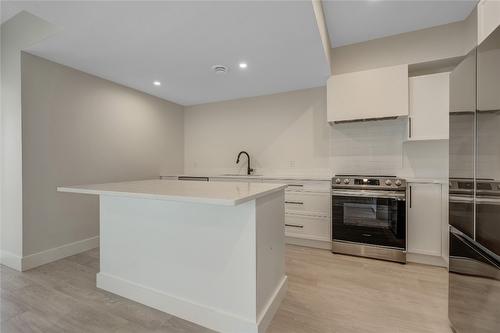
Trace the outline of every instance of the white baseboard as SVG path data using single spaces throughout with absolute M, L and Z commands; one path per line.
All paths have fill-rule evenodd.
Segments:
M 7 251 L 2 250 L 0 253 L 0 263 L 3 265 L 18 271 L 22 271 L 22 257 L 14 254 Z
M 407 252 L 406 257 L 407 262 L 417 263 L 422 264 L 435 266 L 444 267 L 448 267 L 448 264 L 444 258 L 440 256 L 429 255 L 416 253 L 408 253 Z
M 84 252 L 99 246 L 99 235 L 94 237 L 90 238 L 67 244 L 54 248 L 33 254 L 26 256 L 22 258 L 22 271 L 24 271 L 70 256 L 75 255 L 79 253 Z
M 261 312 L 259 316 L 257 321 L 258 327 L 258 333 L 265 333 L 276 313 L 281 303 L 286 296 L 288 287 L 288 279 L 285 275 L 282 280 L 276 289 L 269 301 Z
M 301 238 L 286 236 L 286 244 L 289 244 L 302 246 L 314 248 L 324 249 L 331 250 L 332 248 L 332 242 L 330 241 L 316 240 Z
M 268 305 L 268 310 L 261 317 L 260 326 L 258 323 L 218 309 L 195 303 L 189 300 L 179 298 L 161 291 L 108 274 L 102 273 L 97 273 L 97 287 L 148 306 L 211 329 L 220 332 L 259 333 L 265 332 L 265 330 L 259 330 L 261 325 L 264 329 L 269 324 L 274 314 L 286 292 L 286 276 L 278 288 Z

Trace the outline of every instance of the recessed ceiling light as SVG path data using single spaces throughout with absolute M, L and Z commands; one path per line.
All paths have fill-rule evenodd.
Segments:
M 155 81 L 152 83 L 156 86 L 161 86 L 161 82 L 159 81 Z
M 243 62 L 241 62 L 240 64 L 239 62 L 239 67 L 242 69 L 246 69 L 248 67 L 247 63 Z

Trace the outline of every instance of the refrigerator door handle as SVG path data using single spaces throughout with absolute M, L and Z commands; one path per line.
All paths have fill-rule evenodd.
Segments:
M 475 202 L 476 200 L 476 204 L 481 204 L 496 205 L 500 205 L 500 198 L 482 197 L 476 197 Z

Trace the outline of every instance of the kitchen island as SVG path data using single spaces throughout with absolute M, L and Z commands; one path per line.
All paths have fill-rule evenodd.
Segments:
M 160 179 L 128 182 L 61 187 L 57 191 L 99 195 L 100 205 L 100 271 L 97 275 L 97 287 L 220 332 L 248 333 L 265 331 L 286 293 L 287 285 L 284 263 L 284 190 L 286 186 L 282 184 L 216 182 L 189 182 L 164 180 Z

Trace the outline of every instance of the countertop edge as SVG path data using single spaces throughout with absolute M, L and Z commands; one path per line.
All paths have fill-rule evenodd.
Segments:
M 127 192 L 103 190 L 88 189 L 73 187 L 57 187 L 57 192 L 94 195 L 104 195 L 120 197 L 139 198 L 155 200 L 173 201 L 180 202 L 185 202 L 226 206 L 235 206 L 267 195 L 284 189 L 288 186 L 284 184 L 282 185 L 278 185 L 274 188 L 237 199 L 229 199 L 211 198 L 191 196 L 165 195 L 159 194 L 138 193 L 134 192 Z
M 309 176 L 303 175 L 304 176 L 298 175 L 252 175 L 248 176 L 244 175 L 219 175 L 197 174 L 163 174 L 158 177 L 201 177 L 214 178 L 237 179 L 246 179 L 250 180 L 254 179 L 263 180 L 292 180 L 315 181 L 326 181 L 330 182 L 333 176 L 317 176 L 311 175 Z

